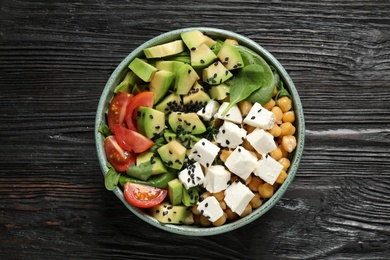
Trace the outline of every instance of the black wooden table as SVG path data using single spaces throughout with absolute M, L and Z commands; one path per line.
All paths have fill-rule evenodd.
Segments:
M 390 259 L 390 8 L 388 0 L 358 1 L 190 1 L 186 2 L 174 1 L 28 1 L 2 0 L 0 7 L 0 259 L 218 259 L 223 256 L 227 259 Z M 95 149 L 93 130 L 96 109 L 100 94 L 109 76 L 122 59 L 142 42 L 169 30 L 192 26 L 207 26 L 231 30 L 251 38 L 269 50 L 288 70 L 300 94 L 306 118 L 306 145 L 300 167 L 293 184 L 278 204 L 264 216 L 247 226 L 226 234 L 208 237 L 185 237 L 158 230 L 134 216 L 105 188 Z

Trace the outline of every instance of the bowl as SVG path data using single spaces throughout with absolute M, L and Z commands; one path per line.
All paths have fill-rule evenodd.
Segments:
M 240 44 L 250 48 L 261 56 L 272 66 L 277 70 L 281 78 L 285 82 L 285 87 L 290 93 L 292 97 L 293 109 L 296 113 L 296 118 L 295 122 L 297 143 L 296 147 L 292 154 L 291 164 L 288 171 L 288 176 L 283 184 L 277 190 L 273 196 L 250 214 L 233 222 L 217 227 L 202 227 L 191 225 L 162 224 L 157 220 L 147 214 L 142 210 L 129 204 L 125 199 L 121 188 L 117 187 L 112 191 L 132 213 L 149 224 L 166 231 L 177 234 L 189 236 L 207 236 L 220 234 L 234 230 L 244 226 L 254 221 L 263 215 L 273 207 L 281 198 L 288 188 L 295 176 L 303 152 L 305 131 L 304 116 L 300 99 L 296 87 L 287 72 L 275 57 L 264 48 L 249 38 L 233 32 L 221 29 L 202 27 L 193 27 L 169 31 L 149 40 L 141 45 L 129 54 L 115 69 L 105 85 L 98 104 L 94 130 L 97 153 L 103 176 L 107 173 L 108 169 L 106 165 L 107 161 L 104 150 L 104 141 L 102 136 L 99 131 L 99 127 L 101 123 L 106 121 L 106 113 L 109 102 L 114 94 L 114 90 L 124 77 L 128 69 L 128 65 L 134 58 L 139 57 L 143 54 L 143 49 L 149 47 L 180 39 L 181 33 L 193 30 L 199 30 L 212 37 L 223 38 L 232 38 L 237 40 Z

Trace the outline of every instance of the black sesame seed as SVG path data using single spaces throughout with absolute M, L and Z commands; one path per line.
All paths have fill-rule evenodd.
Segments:
M 196 47 L 192 47 L 191 49 L 192 51 L 196 50 Z
M 260 113 L 262 110 L 263 109 L 260 109 L 256 112 Z
M 200 63 L 204 64 L 206 62 L 202 59 L 201 58 Z
M 163 211 L 163 216 L 165 216 L 170 212 L 167 211 Z
M 217 60 L 214 64 L 216 67 L 218 65 L 218 61 Z
M 205 207 L 208 207 L 208 203 L 207 204 L 206 202 Z
M 151 118 L 149 119 L 153 119 L 153 115 L 148 116 Z
M 171 218 L 168 218 L 168 221 L 171 222 Z
M 230 115 L 231 114 L 226 114 L 226 117 L 229 117 Z
M 161 211 L 157 209 L 156 212 L 157 213 L 159 213 Z
M 230 143 L 230 141 L 228 140 L 226 140 L 226 144 L 229 145 Z
M 202 145 L 205 146 L 205 142 L 202 142 Z
M 228 55 L 226 58 L 225 56 L 225 61 L 228 61 L 229 59 Z
M 206 167 L 209 167 L 211 165 L 208 163 L 206 163 Z
M 160 126 L 158 125 L 154 127 L 157 129 L 160 129 Z
M 242 149 L 238 148 L 238 152 L 241 152 L 241 150 Z
M 229 71 L 227 69 L 225 72 L 225 75 L 228 75 L 229 73 Z
M 254 120 L 255 118 L 255 116 L 253 116 L 252 115 L 251 120 Z
M 225 130 L 224 128 L 222 131 L 222 132 L 224 135 L 226 131 Z
M 188 70 L 188 74 L 192 73 L 191 72 L 191 70 Z
M 172 209 L 173 207 L 173 205 L 171 205 L 166 208 L 168 209 Z
M 217 73 L 214 73 L 213 78 L 216 78 L 218 76 Z

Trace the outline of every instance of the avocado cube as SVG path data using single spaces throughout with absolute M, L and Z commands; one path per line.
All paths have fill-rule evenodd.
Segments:
M 136 165 L 139 166 L 144 163 L 149 163 L 150 161 L 151 167 L 151 175 L 155 175 L 160 174 L 167 172 L 167 170 L 161 159 L 152 152 L 148 151 L 147 151 L 137 155 L 136 161 Z
M 190 213 L 190 211 L 188 207 L 181 205 L 173 205 L 169 203 L 162 203 L 149 209 L 150 215 L 155 218 L 162 223 L 177 224 L 183 224 L 187 217 Z
M 202 71 L 202 77 L 203 81 L 208 83 L 211 85 L 216 85 L 220 84 L 224 82 L 228 79 L 234 75 L 219 61 L 217 61 L 212 64 L 206 68 L 205 67 Z
M 128 67 L 140 78 L 145 82 L 150 82 L 154 75 L 157 71 L 157 68 L 146 62 L 146 61 L 139 58 L 135 58 L 129 65 Z
M 177 134 L 183 134 L 187 133 L 194 134 L 200 134 L 205 132 L 206 128 L 202 121 L 201 121 L 196 113 L 188 113 L 176 112 L 172 112 L 168 117 L 168 122 L 173 131 Z
M 211 49 L 205 44 L 201 44 L 201 45 L 194 49 L 190 51 L 191 57 L 191 64 L 195 69 L 202 68 L 203 68 L 211 64 L 217 57 Z
M 153 91 L 154 97 L 154 104 L 158 103 L 165 95 L 169 89 L 174 79 L 175 74 L 169 71 L 165 70 L 160 70 L 156 72 L 151 81 L 150 84 L 149 88 L 152 93 Z
M 227 41 L 225 41 L 220 50 L 217 56 L 218 56 L 219 59 L 228 70 L 231 70 L 240 68 L 244 67 L 243 59 L 242 58 L 238 50 L 235 45 Z
M 201 79 L 200 78 L 196 71 L 192 68 L 192 66 L 188 64 L 185 64 L 179 68 L 176 73 L 175 78 L 175 84 L 174 88 L 176 93 L 180 95 L 186 95 L 197 80 Z
M 177 205 L 181 203 L 182 201 L 183 183 L 177 178 L 174 179 L 168 182 L 168 194 L 170 201 L 172 205 Z
M 162 44 L 144 49 L 143 51 L 147 59 L 148 58 L 159 58 L 177 54 L 184 51 L 185 50 L 185 46 L 182 40 L 178 40 L 163 44 Z
M 139 116 L 137 120 L 137 128 L 140 133 L 144 135 L 150 139 L 154 137 L 163 131 L 165 127 L 165 114 L 162 112 L 149 107 L 143 107 L 141 106 L 138 111 L 139 111 Z
M 175 169 L 180 170 L 183 166 L 184 161 L 186 154 L 186 148 L 177 141 L 173 140 L 157 149 L 157 151 L 162 160 L 166 166 Z

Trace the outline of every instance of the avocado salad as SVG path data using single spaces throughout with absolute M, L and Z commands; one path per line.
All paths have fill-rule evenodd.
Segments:
M 220 226 L 248 215 L 271 197 L 288 176 L 291 154 L 296 149 L 295 124 L 295 115 L 290 95 L 277 71 L 258 54 L 233 38 L 222 39 L 210 36 L 198 30 L 182 32 L 176 40 L 143 49 L 143 55 L 135 58 L 129 63 L 126 75 L 116 88 L 108 106 L 106 122 L 102 122 L 99 130 L 104 138 L 104 147 L 109 171 L 105 175 L 105 187 L 110 190 L 120 187 L 128 203 L 143 210 L 162 223 L 206 226 Z

